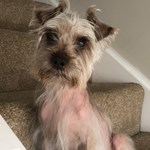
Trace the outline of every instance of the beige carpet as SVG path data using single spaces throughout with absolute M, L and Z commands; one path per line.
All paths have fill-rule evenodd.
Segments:
M 137 150 L 150 150 L 150 133 L 142 132 L 139 133 L 134 136 L 133 135 L 133 139 L 134 139 Z

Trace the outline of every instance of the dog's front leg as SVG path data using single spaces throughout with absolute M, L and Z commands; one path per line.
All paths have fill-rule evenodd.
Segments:
M 97 110 L 98 109 L 92 108 L 92 114 L 90 118 L 91 122 L 89 129 L 90 129 L 90 132 L 88 132 L 87 143 L 87 150 L 112 150 L 111 141 L 111 124 L 109 119 L 105 114 L 100 111 L 99 113 Z

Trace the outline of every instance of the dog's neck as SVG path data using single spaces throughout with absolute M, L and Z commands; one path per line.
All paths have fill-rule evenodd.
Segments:
M 73 86 L 68 84 L 64 84 L 55 82 L 56 83 L 52 83 L 46 86 L 45 85 L 45 90 L 47 94 L 50 93 L 56 93 L 54 94 L 61 93 L 65 93 L 67 91 L 75 91 L 76 90 L 81 91 L 85 91 L 87 87 L 87 86 L 86 82 L 83 86 L 83 84 L 81 85 L 77 85 Z
M 44 102 L 43 103 L 42 110 L 42 114 L 41 114 L 43 119 L 45 120 L 47 118 L 48 114 L 52 114 L 48 111 L 56 111 L 53 109 L 59 110 L 61 112 L 65 111 L 69 109 L 74 109 L 74 111 L 80 111 L 80 109 L 87 105 L 89 105 L 89 99 L 88 94 L 86 89 L 82 89 L 82 90 L 77 87 L 73 87 L 71 88 L 67 87 L 63 88 L 59 88 L 59 89 L 55 87 L 54 89 L 54 87 L 50 89 L 46 89 L 46 98 Z
M 67 99 L 65 100 L 69 99 L 75 95 L 84 95 L 84 94 L 88 95 L 87 92 L 86 87 L 84 87 L 82 88 L 77 86 L 73 87 L 68 86 L 54 85 L 50 85 L 52 86 L 47 86 L 49 87 L 45 88 L 45 92 L 47 96 L 49 102 L 50 101 L 54 101 L 54 99 L 57 99 L 58 101 L 62 101 L 62 99 Z

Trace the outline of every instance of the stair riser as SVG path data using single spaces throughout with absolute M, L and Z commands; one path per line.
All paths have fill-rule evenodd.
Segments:
M 36 40 L 33 37 L 33 36 L 27 33 L 15 32 L 10 31 L 6 30 L 0 30 L 0 59 L 1 57 L 0 62 L 0 91 L 9 91 L 22 90 L 26 90 L 33 89 L 35 84 L 35 82 L 32 78 L 30 74 L 30 68 L 32 56 L 35 48 L 35 44 Z
M 29 30 L 29 28 L 28 26 L 31 19 L 33 7 L 34 7 L 34 3 L 30 0 L 0 0 L 0 15 L 1 13 L 0 20 L 0 28 L 5 29 L 16 30 L 21 31 L 25 31 Z
M 96 104 L 98 108 L 103 110 L 103 111 L 107 113 L 113 123 L 113 131 L 116 133 L 121 132 L 126 133 L 130 135 L 133 135 L 139 132 L 140 131 L 141 121 L 141 113 L 144 95 L 143 94 L 143 88 L 138 85 L 134 84 L 129 84 L 119 85 L 112 84 L 113 86 L 112 88 L 110 83 L 109 86 L 110 87 L 101 86 L 97 84 L 98 86 L 95 85 L 91 87 L 92 93 L 91 91 L 90 97 L 93 102 L 94 100 L 94 104 Z

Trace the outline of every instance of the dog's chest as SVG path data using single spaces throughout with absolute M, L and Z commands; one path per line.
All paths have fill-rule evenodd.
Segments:
M 49 127 L 54 130 L 55 128 L 57 133 L 58 130 L 61 130 L 66 131 L 70 139 L 79 138 L 85 139 L 83 138 L 86 136 L 88 127 L 87 128 L 89 119 L 90 121 L 91 110 L 91 106 L 89 102 L 87 93 L 86 91 L 82 92 L 74 90 L 71 90 L 64 93 L 62 93 L 56 101 L 50 102 L 48 101 L 44 103 L 42 108 L 41 115 L 43 122 L 44 123 L 49 124 Z
M 66 146 L 66 140 L 69 144 L 70 149 L 78 149 L 77 147 L 81 145 L 85 145 L 85 147 L 89 146 L 92 142 L 96 141 L 98 147 L 101 147 L 108 150 L 110 149 L 109 132 L 107 124 L 103 118 L 99 115 L 97 111 L 93 109 L 89 101 L 87 91 L 69 90 L 68 92 L 62 93 L 54 100 L 49 101 L 45 101 L 41 110 L 41 116 L 42 124 L 46 126 L 46 131 L 48 134 L 46 135 L 56 135 L 54 136 L 49 136 L 52 138 L 50 139 L 55 139 L 55 141 L 62 141 Z

